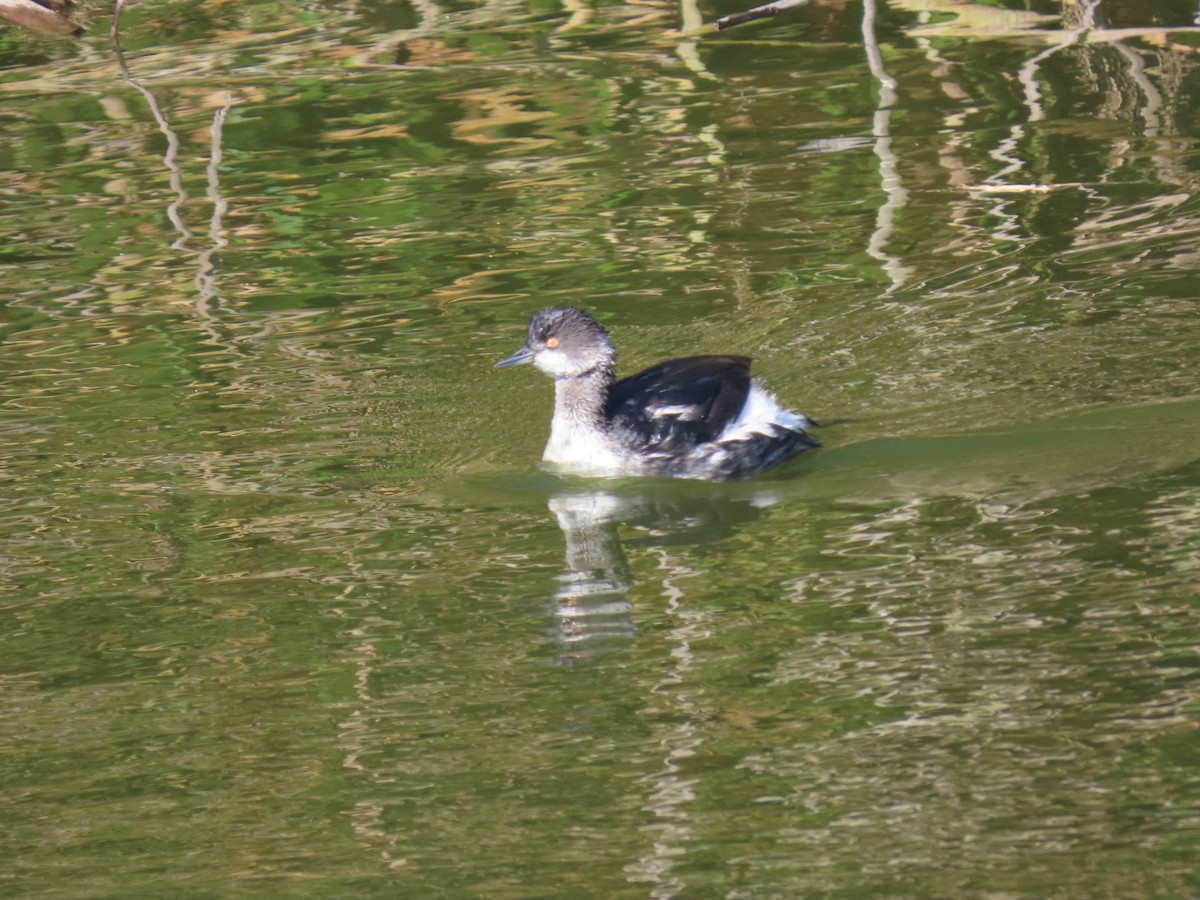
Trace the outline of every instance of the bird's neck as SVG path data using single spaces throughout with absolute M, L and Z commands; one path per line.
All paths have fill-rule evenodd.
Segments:
M 577 377 L 556 380 L 555 408 L 550 437 L 543 457 L 545 461 L 570 466 L 611 467 L 616 465 L 611 436 L 608 431 L 605 412 L 608 390 L 613 378 L 611 369 L 601 368 Z
M 609 366 L 602 365 L 580 376 L 556 380 L 555 421 L 569 421 L 581 426 L 593 425 L 600 426 L 604 421 L 604 409 L 607 399 L 608 389 L 613 380 L 613 369 Z

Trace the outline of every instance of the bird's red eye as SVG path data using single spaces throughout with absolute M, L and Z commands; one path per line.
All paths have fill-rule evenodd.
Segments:
M 559 344 L 559 339 L 553 336 L 546 339 L 545 343 L 545 347 L 549 349 L 555 349 Z

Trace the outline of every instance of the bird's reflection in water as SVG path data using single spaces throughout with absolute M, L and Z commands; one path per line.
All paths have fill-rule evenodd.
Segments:
M 558 576 L 560 584 L 552 599 L 558 639 L 561 644 L 560 659 L 565 662 L 591 657 L 626 644 L 635 634 L 631 604 L 626 596 L 631 584 L 628 562 L 619 540 L 617 526 L 623 505 L 618 497 L 598 491 L 560 494 L 551 498 L 549 505 L 564 535 L 566 570 Z
M 625 544 L 664 550 L 671 546 L 712 542 L 733 532 L 739 524 L 757 518 L 761 509 L 774 503 L 777 496 L 768 490 L 719 496 L 688 496 L 657 486 L 640 490 L 562 490 L 551 497 L 548 504 L 564 535 L 566 569 L 559 577 L 559 586 L 552 598 L 552 614 L 556 627 L 554 636 L 560 646 L 559 661 L 567 664 L 587 661 L 629 645 L 636 632 L 632 605 L 627 595 L 632 585 L 632 575 L 620 533 L 621 525 L 637 532 Z
M 548 502 L 564 534 L 566 566 L 552 600 L 560 663 L 580 665 L 632 644 L 635 633 L 634 608 L 627 595 L 634 583 L 625 549 L 632 546 L 657 558 L 656 574 L 666 603 L 664 611 L 670 652 L 652 689 L 653 706 L 670 713 L 648 720 L 661 754 L 661 765 L 637 779 L 644 791 L 641 852 L 623 866 L 628 883 L 646 886 L 649 897 L 676 897 L 687 893 L 680 869 L 694 834 L 690 807 L 696 796 L 696 778 L 687 772 L 686 761 L 700 750 L 704 687 L 693 678 L 694 646 L 709 637 L 710 629 L 705 610 L 688 608 L 682 584 L 698 573 L 671 550 L 686 544 L 707 544 L 729 535 L 776 501 L 777 495 L 765 488 L 666 485 L 652 482 L 636 489 L 624 485 L 608 490 L 559 490 Z

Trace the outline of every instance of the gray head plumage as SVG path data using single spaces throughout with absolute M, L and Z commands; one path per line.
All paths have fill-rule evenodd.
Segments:
M 615 351 L 606 331 L 594 317 L 582 310 L 572 307 L 543 309 L 530 318 L 525 345 L 515 353 L 497 363 L 497 367 L 531 363 L 555 379 L 582 377 L 597 369 L 611 376 L 615 368 Z

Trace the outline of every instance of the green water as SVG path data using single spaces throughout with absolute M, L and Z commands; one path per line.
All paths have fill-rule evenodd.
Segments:
M 721 33 L 680 34 L 681 23 L 743 9 L 652 4 L 145 3 L 124 11 L 125 81 L 98 7 L 78 42 L 0 31 L 0 868 L 0 895 L 18 897 L 1191 897 L 1200 893 L 1200 596 L 1200 179 L 1198 34 L 1183 4 L 1101 4 L 1090 38 L 1054 19 L 961 4 L 883 6 L 864 41 L 862 5 L 818 5 Z M 563 479 L 539 470 L 553 388 L 537 371 L 490 368 L 519 345 L 531 310 L 585 304 L 611 328 L 625 372 L 673 354 L 747 352 L 782 401 L 823 421 L 824 447 L 753 483 Z

